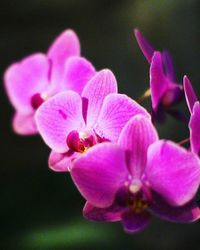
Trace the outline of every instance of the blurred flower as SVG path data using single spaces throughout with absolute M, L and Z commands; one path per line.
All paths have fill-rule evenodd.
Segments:
M 154 52 L 151 63 L 150 70 L 150 84 L 151 92 L 152 106 L 155 117 L 157 115 L 162 115 L 163 112 L 166 111 L 169 113 L 172 106 L 176 104 L 181 100 L 182 96 L 182 86 L 173 82 L 168 78 L 166 76 L 163 68 L 162 57 L 161 53 L 159 52 Z
M 49 162 L 50 168 L 56 171 L 66 171 L 70 170 L 72 161 L 83 153 L 89 148 L 98 143 L 106 141 L 117 141 L 122 128 L 131 117 L 137 114 L 143 114 L 150 118 L 150 116 L 144 108 L 125 95 L 117 94 L 117 84 L 114 74 L 109 70 L 102 70 L 95 75 L 87 84 L 84 89 L 81 96 L 77 93 L 72 91 L 68 91 L 58 94 L 40 106 L 36 113 L 36 121 L 39 132 L 48 146 L 53 150 L 50 155 Z
M 40 53 L 36 53 L 27 57 L 21 61 L 13 64 L 6 70 L 4 78 L 6 90 L 11 103 L 16 111 L 13 121 L 13 127 L 16 133 L 24 135 L 34 134 L 38 132 L 35 124 L 34 117 L 35 112 L 42 103 L 60 91 L 69 89 L 81 93 L 83 88 L 89 79 L 95 74 L 95 70 L 91 63 L 80 56 L 80 44 L 77 35 L 71 30 L 66 30 L 59 36 L 56 39 L 50 47 L 47 54 Z
M 164 111 L 165 111 L 179 119 L 181 118 L 183 119 L 181 114 L 178 111 L 170 109 L 182 99 L 182 86 L 176 83 L 175 80 L 173 62 L 171 56 L 168 51 L 159 52 L 154 50 L 154 49 L 141 33 L 139 30 L 135 29 L 135 36 L 139 45 L 139 46 L 147 60 L 150 64 L 150 88 L 152 104 L 153 114 L 154 118 L 162 121 L 164 118 Z
M 121 221 L 124 227 L 125 231 L 133 233 L 142 230 L 149 222 L 152 214 L 167 220 L 181 223 L 194 221 L 200 218 L 200 210 L 196 203 L 192 200 L 198 188 L 200 180 L 200 164 L 199 160 L 193 153 L 189 152 L 172 142 L 168 141 L 158 140 L 158 135 L 150 120 L 142 115 L 136 115 L 126 124 L 121 133 L 118 141 L 119 145 L 111 143 L 106 143 L 98 145 L 92 148 L 74 163 L 71 173 L 73 181 L 81 193 L 87 201 L 83 211 L 86 218 L 97 221 Z
M 184 86 L 184 90 L 187 104 L 190 112 L 191 114 L 189 123 L 190 135 L 190 140 L 191 150 L 196 154 L 199 156 L 200 150 L 200 104 L 197 98 L 190 81 L 188 77 L 186 76 L 184 76 L 183 82 Z

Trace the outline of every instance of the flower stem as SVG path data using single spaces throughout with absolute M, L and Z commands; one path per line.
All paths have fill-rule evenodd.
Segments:
M 187 143 L 188 141 L 189 143 L 190 138 L 186 138 L 186 139 L 181 140 L 183 141 L 181 141 L 177 143 L 181 146 Z
M 151 93 L 150 88 L 148 89 L 144 92 L 142 96 L 140 96 L 137 100 L 138 103 L 142 103 L 145 99 L 151 96 Z

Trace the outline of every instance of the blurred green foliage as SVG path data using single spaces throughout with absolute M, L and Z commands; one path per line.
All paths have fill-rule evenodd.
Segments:
M 106 225 L 97 232 L 95 229 L 96 225 L 91 223 L 90 224 L 83 221 L 80 221 L 75 220 L 67 226 L 66 225 L 62 226 L 55 226 L 51 228 L 46 228 L 41 229 L 28 233 L 24 235 L 20 239 L 22 248 L 29 249 L 31 248 L 36 249 L 58 249 L 58 247 L 65 247 L 67 248 L 76 246 L 76 245 L 83 248 L 92 244 L 93 245 L 101 243 L 101 240 L 104 239 L 104 247 L 106 244 L 106 242 L 113 241 L 115 237 L 112 233 L 112 231 L 107 228 Z

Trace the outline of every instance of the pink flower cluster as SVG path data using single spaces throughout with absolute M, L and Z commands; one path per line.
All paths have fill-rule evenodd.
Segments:
M 200 218 L 200 208 L 194 199 L 200 184 L 200 162 L 199 158 L 200 148 L 200 105 L 188 78 L 184 77 L 184 86 L 175 82 L 173 63 L 169 53 L 156 51 L 152 47 L 139 31 L 135 30 L 136 39 L 143 53 L 150 65 L 150 90 L 152 105 L 151 115 L 146 109 L 126 95 L 118 93 L 116 77 L 109 69 L 97 71 L 91 63 L 80 55 L 80 45 L 77 35 L 71 30 L 65 30 L 52 44 L 46 54 L 36 53 L 27 57 L 21 61 L 13 64 L 6 70 L 4 79 L 6 91 L 11 103 L 15 109 L 15 114 L 13 120 L 13 128 L 16 133 L 23 135 L 40 134 L 44 141 L 52 150 L 49 157 L 49 166 L 53 171 L 69 172 L 76 186 L 86 201 L 83 211 L 84 216 L 90 220 L 99 221 L 121 221 L 125 231 L 133 233 L 141 230 L 147 226 L 153 215 L 172 222 L 185 223 L 196 221 Z M 179 111 L 173 108 L 185 97 L 189 110 L 191 114 L 189 123 L 190 137 L 190 148 L 185 148 L 179 144 L 169 140 L 159 139 L 154 123 L 163 119 L 166 113 L 170 114 L 177 118 L 183 118 Z

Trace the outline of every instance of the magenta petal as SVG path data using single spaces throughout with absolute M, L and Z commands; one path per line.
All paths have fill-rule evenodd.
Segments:
M 79 130 L 84 127 L 84 121 L 82 115 L 82 101 L 80 96 L 76 92 L 72 91 L 67 91 L 58 94 L 51 98 L 40 106 L 36 113 L 35 117 L 38 130 L 45 142 L 50 148 L 59 153 L 63 153 L 67 151 L 68 147 L 66 142 L 67 136 L 72 130 Z
M 145 172 L 147 181 L 148 181 L 151 188 L 162 196 L 170 205 L 175 206 L 181 206 L 187 203 L 193 198 L 197 191 L 200 181 L 200 162 L 198 158 L 192 153 L 187 151 L 183 148 L 173 142 L 160 140 L 160 141 L 156 142 L 149 147 L 148 154 L 148 159 L 147 166 Z
M 149 63 L 151 63 L 151 61 L 154 51 L 154 49 L 147 40 L 142 34 L 139 30 L 135 29 L 134 32 L 136 39 L 141 50 Z
M 53 170 L 53 171 L 60 172 L 66 172 L 71 171 L 71 170 L 74 160 L 78 158 L 82 154 L 75 152 L 69 150 L 68 152 L 61 154 L 54 151 L 51 151 L 51 152 L 49 156 L 48 162 L 49 164 L 49 168 Z
M 82 96 L 86 103 L 87 101 L 87 116 L 86 114 L 87 120 L 87 124 L 90 128 L 94 125 L 98 118 L 99 114 L 101 110 L 104 99 L 108 94 L 117 92 L 117 83 L 114 75 L 110 70 L 106 69 L 104 69 L 97 73 L 96 74 L 87 84 L 83 90 Z
M 13 64 L 6 70 L 4 77 L 5 85 L 8 96 L 12 104 L 19 112 L 24 114 L 32 112 L 33 108 L 31 104 L 31 99 L 34 94 L 39 93 L 47 90 L 48 84 L 49 61 L 45 55 L 38 53 L 25 58 L 21 62 Z
M 151 63 L 150 70 L 150 85 L 152 102 L 152 106 L 155 112 L 156 110 L 157 112 L 158 105 L 159 105 L 164 94 L 167 88 L 169 83 L 166 78 L 165 75 L 163 67 L 162 58 L 162 56 L 160 52 L 154 52 Z
M 126 167 L 125 160 L 125 154 L 123 150 L 118 146 L 111 143 L 105 142 L 100 144 L 99 144 L 92 147 L 77 160 L 74 163 L 73 167 L 71 171 L 72 178 L 75 184 L 80 192 L 86 200 L 95 206 L 100 208 L 104 208 L 109 206 L 114 202 L 115 195 L 118 190 L 124 183 L 128 175 L 128 171 Z
M 83 216 L 87 219 L 89 220 L 103 222 L 101 221 L 110 222 L 120 221 L 121 219 L 121 215 L 122 209 L 114 205 L 107 208 L 99 208 L 95 207 L 91 204 L 88 202 L 86 202 L 86 203 L 83 210 Z
M 60 34 L 54 41 L 50 47 L 47 55 L 50 60 L 51 60 L 52 64 L 51 79 L 54 84 L 55 84 L 62 80 L 63 75 L 64 73 L 64 69 L 65 63 L 70 56 L 79 56 L 80 54 L 80 45 L 79 40 L 77 36 L 74 31 L 69 29 Z
M 81 94 L 82 91 L 87 82 L 96 74 L 95 69 L 91 63 L 84 58 L 82 57 L 70 57 L 67 61 L 65 66 L 65 70 L 63 82 L 63 88 L 72 90 L 80 94 Z
M 165 202 L 162 198 L 155 194 L 154 193 L 154 198 L 153 202 L 150 207 L 151 212 L 155 215 L 165 220 L 178 223 L 187 223 L 195 221 L 199 219 L 200 217 L 200 209 L 196 202 L 192 201 L 183 206 L 177 207 L 171 206 Z
M 135 213 L 130 210 L 128 210 L 122 214 L 122 222 L 124 229 L 127 233 L 136 233 L 142 230 L 149 224 L 151 217 L 151 215 L 146 211 L 145 211 L 141 213 Z
M 158 136 L 156 131 L 153 125 L 149 119 L 142 115 L 137 115 L 128 121 L 128 122 L 123 129 L 121 133 L 118 141 L 120 145 L 121 146 L 129 152 L 130 159 L 129 166 L 129 171 L 130 169 L 132 175 L 135 177 L 139 178 L 143 172 L 146 165 L 147 157 L 147 151 L 149 146 L 158 139 Z
M 141 106 L 133 100 L 127 96 L 123 94 L 109 94 L 104 100 L 102 108 L 99 116 L 95 130 L 100 137 L 105 138 L 110 140 L 110 141 L 115 142 L 118 140 L 120 132 L 129 119 L 134 116 L 138 114 L 142 114 L 147 117 L 150 118 L 150 116 L 148 112 Z
M 171 55 L 168 51 L 163 51 L 162 54 L 162 58 L 165 69 L 165 73 L 168 79 L 171 79 L 169 80 L 174 81 L 174 76 L 175 76 L 174 72 L 174 68 L 173 61 Z
M 191 115 L 189 124 L 190 132 L 190 143 L 192 151 L 196 154 L 199 155 L 200 151 L 200 103 L 198 102 L 196 102 L 193 107 L 193 111 Z
M 25 114 L 16 113 L 14 116 L 13 121 L 13 128 L 16 133 L 23 135 L 32 135 L 37 133 L 37 130 L 33 114 L 29 114 L 25 115 Z
M 192 113 L 193 108 L 194 104 L 197 100 L 197 98 L 192 86 L 190 81 L 188 77 L 186 76 L 184 76 L 183 81 L 185 96 L 188 108 L 189 108 L 190 113 Z

